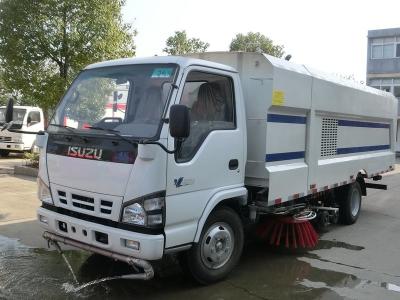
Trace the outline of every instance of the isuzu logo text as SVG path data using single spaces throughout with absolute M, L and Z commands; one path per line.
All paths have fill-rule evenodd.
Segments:
M 91 148 L 89 147 L 69 146 L 68 149 L 67 156 L 80 158 L 97 160 L 101 160 L 103 152 L 102 149 Z

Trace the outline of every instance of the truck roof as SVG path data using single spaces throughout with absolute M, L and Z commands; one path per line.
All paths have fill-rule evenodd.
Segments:
M 87 66 L 85 69 L 89 69 L 105 67 L 122 65 L 139 64 L 158 64 L 172 63 L 177 64 L 184 68 L 193 65 L 199 65 L 223 70 L 238 73 L 233 67 L 226 65 L 218 63 L 205 60 L 187 57 L 177 56 L 151 56 L 153 57 L 135 58 L 124 58 L 95 63 Z
M 216 62 L 208 60 L 207 61 L 208 55 L 224 55 L 228 56 L 237 54 L 238 52 L 216 51 L 218 52 L 210 52 L 191 54 L 185 54 L 185 56 L 157 56 L 138 58 L 134 57 L 111 60 L 95 63 L 87 66 L 85 69 L 89 69 L 113 66 L 135 64 L 141 64 L 174 63 L 179 65 L 184 68 L 193 65 L 199 65 L 223 70 L 236 73 L 238 72 L 234 67 Z M 340 85 L 386 97 L 394 97 L 392 94 L 387 92 L 370 87 L 352 80 L 345 79 L 338 76 L 317 70 L 314 69 L 302 64 L 298 64 L 268 55 L 260 53 L 256 53 L 240 52 L 243 55 L 259 55 L 265 59 L 276 68 L 304 74 L 312 77 L 317 78 Z
M 286 70 L 286 71 L 303 74 L 315 78 L 319 79 L 339 85 L 382 96 L 394 98 L 393 94 L 362 84 L 354 80 L 346 79 L 334 74 L 315 69 L 303 64 L 299 64 L 279 58 L 265 54 L 256 52 L 229 51 L 216 51 L 210 52 L 188 54 L 186 55 L 195 58 L 201 58 L 200 62 L 204 62 L 204 59 L 223 61 L 228 63 L 236 60 L 233 60 L 228 57 L 240 56 L 244 57 L 249 56 L 258 56 L 262 62 L 264 59 L 276 69 Z M 237 69 L 241 69 L 238 66 Z
M 319 70 L 313 68 L 303 64 L 298 64 L 291 62 L 278 58 L 269 55 L 263 54 L 263 55 L 274 67 L 308 75 L 313 77 L 340 85 L 345 86 L 375 94 L 379 95 L 384 96 L 394 97 L 393 94 L 362 84 L 354 80 L 343 78 L 337 75 Z

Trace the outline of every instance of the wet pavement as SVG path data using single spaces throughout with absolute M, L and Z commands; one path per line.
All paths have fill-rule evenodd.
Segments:
M 379 282 L 360 278 L 353 274 L 313 266 L 299 258 L 320 259 L 312 253 L 295 254 L 280 253 L 258 243 L 248 244 L 239 266 L 227 280 L 211 286 L 199 287 L 186 278 L 175 261 L 171 259 L 157 264 L 158 276 L 151 281 L 145 282 L 126 280 L 117 280 L 100 283 L 75 292 L 73 290 L 76 285 L 70 272 L 58 252 L 26 247 L 14 239 L 0 238 L 0 298 L 11 299 L 72 299 L 76 298 L 89 299 L 95 298 L 118 299 L 132 298 L 145 299 L 292 299 L 353 299 L 368 298 L 375 299 L 380 294 L 384 299 L 399 298 L 400 287 L 390 282 Z M 66 255 L 77 275 L 78 280 L 83 283 L 105 277 L 127 274 L 131 271 L 127 265 L 113 262 L 109 259 L 79 251 L 66 251 Z M 345 244 L 320 241 L 321 248 L 329 249 Z M 355 256 L 361 250 L 358 246 L 348 245 Z
M 80 284 L 76 284 L 71 273 L 61 257 L 52 247 L 51 251 L 37 245 L 45 244 L 40 236 L 40 230 L 35 221 L 19 221 L 20 214 L 11 221 L 7 221 L 8 216 L 0 220 L 0 299 L 126 299 L 291 299 L 400 299 L 400 216 L 400 174 L 385 177 L 382 182 L 389 185 L 389 191 L 369 190 L 369 196 L 363 199 L 363 210 L 357 223 L 351 226 L 331 226 L 329 232 L 323 234 L 317 247 L 311 251 L 295 253 L 282 249 L 269 248 L 264 242 L 249 241 L 246 245 L 242 258 L 238 266 L 227 280 L 210 286 L 203 287 L 195 285 L 183 274 L 174 256 L 156 263 L 156 278 L 147 282 L 118 279 L 102 282 L 77 291 L 80 285 L 98 279 L 131 273 L 130 267 L 122 263 L 117 263 L 103 257 L 76 250 L 68 250 L 64 253 L 70 262 Z M 3 190 L 2 181 L 9 180 L 4 185 L 9 186 L 13 181 L 17 184 L 22 197 L 28 198 L 34 183 L 26 178 L 0 177 L 0 189 Z M 0 215 L 3 199 L 0 195 Z

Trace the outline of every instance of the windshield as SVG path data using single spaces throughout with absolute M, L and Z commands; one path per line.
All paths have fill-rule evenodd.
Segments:
M 94 127 L 116 130 L 122 135 L 140 138 L 152 138 L 158 133 L 164 109 L 170 95 L 172 85 L 175 79 L 177 67 L 175 64 L 148 64 L 144 65 L 127 65 L 85 70 L 79 75 L 63 98 L 54 115 L 48 128 L 49 133 L 65 129 L 50 125 L 53 124 L 75 128 L 77 132 L 87 133 L 90 129 L 90 134 L 106 134 L 108 132 L 89 128 Z
M 24 118 L 26 113 L 26 109 L 18 108 L 14 108 L 13 111 L 13 124 L 11 128 L 15 129 L 16 128 L 22 128 Z M 0 125 L 3 125 L 5 122 L 6 109 L 5 107 L 1 107 L 0 110 Z

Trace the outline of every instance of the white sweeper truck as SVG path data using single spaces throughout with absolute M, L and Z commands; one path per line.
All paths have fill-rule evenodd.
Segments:
M 21 153 L 29 151 L 32 152 L 35 146 L 34 144 L 36 137 L 36 133 L 44 130 L 44 119 L 43 112 L 40 108 L 31 106 L 15 106 L 13 109 L 13 123 L 8 125 L 8 129 L 15 130 L 14 132 L 5 129 L 0 131 L 0 157 L 5 157 L 12 153 Z M 0 127 L 4 126 L 5 120 L 6 107 L 0 107 Z M 22 132 L 27 131 L 27 134 Z
M 37 145 L 41 148 L 38 184 L 38 195 L 43 204 L 37 211 L 38 221 L 44 229 L 44 238 L 56 245 L 62 243 L 127 262 L 137 270 L 130 278 L 149 279 L 155 274 L 151 262 L 176 252 L 186 270 L 200 283 L 208 284 L 225 278 L 239 261 L 248 228 L 252 228 L 270 244 L 290 248 L 315 246 L 318 238 L 311 222 L 322 224 L 334 223 L 353 224 L 360 215 L 362 200 L 369 188 L 386 189 L 385 185 L 376 183 L 384 173 L 394 169 L 397 110 L 397 100 L 389 93 L 320 73 L 307 67 L 259 53 L 217 52 L 177 57 L 128 58 L 91 64 L 79 74 L 61 100 L 46 130 L 37 136 Z M 12 102 L 7 109 L 8 122 L 12 119 Z

